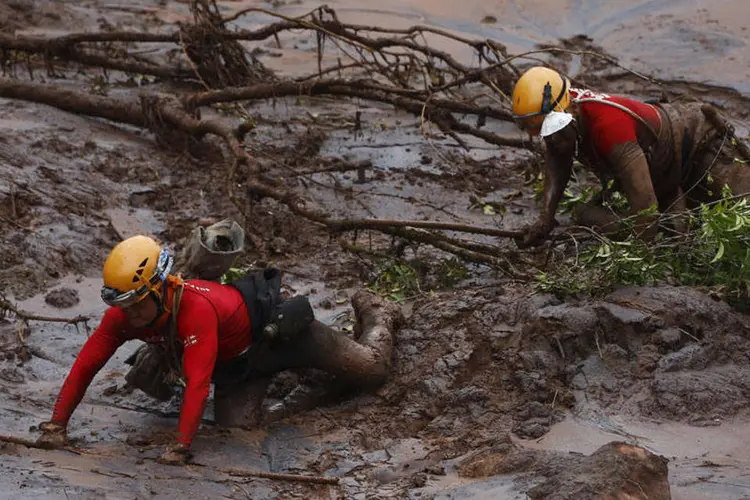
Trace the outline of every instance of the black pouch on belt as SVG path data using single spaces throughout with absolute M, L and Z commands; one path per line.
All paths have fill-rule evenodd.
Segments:
M 294 339 L 306 331 L 315 319 L 314 312 L 307 296 L 299 295 L 286 300 L 277 305 L 263 330 L 263 337 L 273 342 L 280 341 L 286 342 Z

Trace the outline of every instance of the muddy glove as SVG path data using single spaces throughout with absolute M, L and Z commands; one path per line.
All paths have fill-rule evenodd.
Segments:
M 187 445 L 177 442 L 179 443 L 174 443 L 168 446 L 165 451 L 157 460 L 158 463 L 169 465 L 186 465 L 192 456 Z
M 42 435 L 37 440 L 37 444 L 47 449 L 53 449 L 62 448 L 67 445 L 67 434 L 66 427 L 60 424 L 53 422 L 44 422 L 39 425 L 39 429 L 42 431 Z
M 534 246 L 542 245 L 546 236 L 551 232 L 555 225 L 555 222 L 550 223 L 540 220 L 535 223 L 526 229 L 523 239 L 515 239 L 516 246 L 520 249 L 525 249 Z

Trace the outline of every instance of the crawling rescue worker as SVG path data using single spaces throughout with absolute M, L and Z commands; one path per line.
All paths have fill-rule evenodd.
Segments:
M 696 102 L 648 103 L 624 97 L 574 88 L 566 77 L 549 68 L 538 66 L 529 69 L 521 75 L 512 92 L 512 109 L 517 125 L 530 134 L 542 136 L 546 147 L 543 208 L 538 220 L 526 230 L 523 238 L 515 241 L 522 248 L 540 244 L 555 226 L 555 213 L 571 175 L 573 161 L 578 160 L 597 175 L 605 189 L 610 184 L 626 196 L 639 233 L 645 239 L 651 239 L 657 231 L 656 216 L 648 210 L 656 207 L 660 213 L 678 213 L 686 208 L 717 199 L 726 183 L 736 196 L 750 193 L 750 178 L 725 150 L 729 144 L 728 135 L 731 129 L 712 106 Z M 593 221 L 593 225 L 615 229 L 617 218 L 611 211 L 599 206 L 586 217 L 581 211 L 581 217 Z
M 39 443 L 52 447 L 66 444 L 68 422 L 95 375 L 125 341 L 139 339 L 147 343 L 136 353 L 128 381 L 148 394 L 163 400 L 171 398 L 174 383 L 182 383 L 184 390 L 176 442 L 169 445 L 158 461 L 169 464 L 186 464 L 191 444 L 201 421 L 212 381 L 215 385 L 215 417 L 217 424 L 226 426 L 253 427 L 262 421 L 261 405 L 268 384 L 275 373 L 292 368 L 317 368 L 330 373 L 350 387 L 371 388 L 384 383 L 390 367 L 394 332 L 401 318 L 400 309 L 367 292 L 359 292 L 351 299 L 357 318 L 358 340 L 354 340 L 317 321 L 307 299 L 301 296 L 284 300 L 280 295 L 281 275 L 275 268 L 249 274 L 229 285 L 199 279 L 189 280 L 170 274 L 174 260 L 169 250 L 149 237 L 133 236 L 116 245 L 104 263 L 102 298 L 109 306 L 99 326 L 85 343 L 61 389 L 50 420 L 40 425 Z

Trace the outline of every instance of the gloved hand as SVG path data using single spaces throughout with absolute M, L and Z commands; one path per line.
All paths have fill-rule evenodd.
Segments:
M 552 230 L 554 226 L 554 220 L 551 224 L 541 219 L 526 229 L 523 239 L 515 239 L 516 246 L 520 249 L 525 249 L 533 246 L 537 246 L 543 243 L 545 238 Z
M 44 422 L 39 425 L 39 429 L 42 431 L 42 435 L 37 440 L 37 444 L 48 449 L 53 449 L 62 448 L 67 445 L 67 434 L 66 427 L 58 423 L 52 422 Z
M 178 442 L 167 446 L 166 450 L 157 460 L 158 463 L 169 465 L 186 465 L 192 456 L 187 445 Z

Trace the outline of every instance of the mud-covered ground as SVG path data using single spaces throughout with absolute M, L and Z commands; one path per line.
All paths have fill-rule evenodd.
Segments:
M 138 346 L 126 344 L 98 375 L 71 421 L 69 432 L 84 454 L 0 445 L 1 498 L 362 498 L 595 498 L 626 465 L 611 459 L 606 443 L 617 441 L 639 445 L 667 459 L 672 498 L 750 498 L 750 456 L 746 445 L 750 430 L 750 341 L 747 318 L 701 292 L 685 288 L 625 288 L 597 301 L 564 303 L 477 266 L 469 266 L 466 277 L 449 289 L 434 278 L 404 305 L 408 320 L 397 336 L 393 373 L 386 386 L 251 432 L 214 428 L 210 406 L 194 446 L 198 464 L 178 469 L 153 462 L 175 426 L 179 400 L 159 405 L 140 394 L 123 392 L 124 359 Z M 108 250 L 121 238 L 145 231 L 180 249 L 189 231 L 203 219 L 240 215 L 225 195 L 226 184 L 210 150 L 200 158 L 170 153 L 145 132 L 20 101 L 0 100 L 0 290 L 26 311 L 55 316 L 91 315 L 93 328 L 104 308 L 99 299 L 100 269 Z M 525 150 L 499 149 L 475 140 L 468 154 L 437 133 L 422 136 L 418 118 L 364 102 L 320 98 L 262 104 L 249 109 L 258 126 L 247 142 L 265 167 L 288 174 L 289 184 L 335 215 L 443 220 L 519 228 L 537 213 L 527 175 L 535 159 Z M 568 47 L 605 49 L 624 59 L 639 57 L 638 68 L 676 80 L 671 89 L 696 95 L 722 106 L 744 137 L 747 133 L 746 69 L 749 57 L 739 20 L 713 23 L 732 5 L 748 14 L 744 3 L 720 2 L 712 13 L 696 2 L 635 2 L 636 6 L 596 10 L 585 2 L 557 2 L 569 14 L 556 30 L 541 29 L 552 23 L 541 2 L 500 2 L 492 9 L 472 3 L 460 14 L 444 5 L 399 4 L 372 11 L 354 2 L 341 2 L 345 19 L 397 24 L 427 22 L 476 36 L 491 36 L 523 48 L 566 36 Z M 373 278 L 376 268 L 369 260 L 347 253 L 321 228 L 290 215 L 283 207 L 267 200 L 254 205 L 245 226 L 262 249 L 249 245 L 245 263 L 273 262 L 287 271 L 285 283 L 293 292 L 310 294 L 320 319 L 348 329 L 352 313 L 346 298 Z M 36 438 L 35 425 L 49 417 L 58 390 L 88 332 L 85 328 L 33 321 L 22 334 L 28 350 L 18 349 L 18 323 L 10 318 L 0 322 L 0 344 L 6 359 L 0 362 L 0 425 L 3 434 Z M 183 2 L 17 2 L 0 3 L 0 28 L 7 32 L 49 33 L 117 27 L 162 30 L 188 16 Z M 659 89 L 623 71 L 572 57 L 557 62 L 597 89 L 658 97 Z M 314 36 L 287 33 L 280 49 L 262 45 L 261 60 L 280 74 L 297 75 L 315 67 Z M 337 487 L 231 477 L 216 470 L 224 466 L 340 477 Z M 132 91 L 133 83 L 114 75 L 106 86 L 91 72 L 70 71 L 56 81 L 114 95 Z M 417 250 L 431 279 L 445 256 L 421 247 Z M 505 204 L 507 214 L 493 217 L 474 207 L 476 197 Z M 696 76 L 674 62 L 691 49 L 704 73 Z M 270 390 L 271 401 L 288 391 L 297 376 L 285 373 Z M 365 165 L 361 172 L 300 173 L 348 163 Z M 630 481 L 639 486 L 658 485 L 659 460 L 650 471 Z M 649 32 L 666 48 L 651 56 L 639 53 Z M 298 15 L 314 4 L 280 2 L 273 7 Z M 386 240 L 360 235 L 358 244 L 382 248 Z M 230 12 L 253 4 L 249 2 L 219 2 Z M 668 59 L 668 43 L 677 33 L 684 37 Z M 363 131 L 352 130 L 354 111 L 361 111 Z M 518 133 L 506 124 L 493 127 L 509 135 Z M 583 30 L 597 39 L 570 38 Z M 634 51 L 622 50 L 621 40 L 631 41 Z

